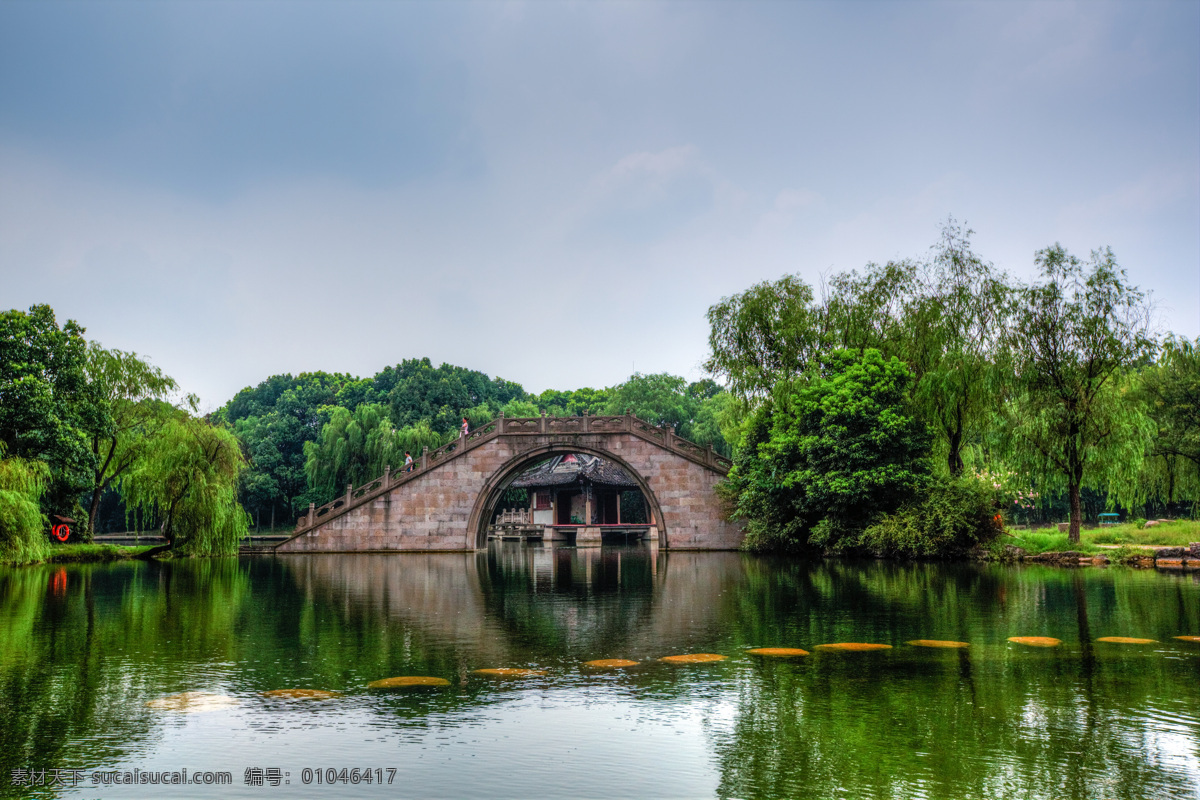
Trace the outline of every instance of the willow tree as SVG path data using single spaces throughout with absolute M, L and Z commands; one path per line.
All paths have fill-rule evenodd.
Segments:
M 1109 248 L 1094 251 L 1086 264 L 1057 244 L 1036 254 L 1043 281 L 1018 290 L 1015 316 L 1009 335 L 1015 358 L 1017 390 L 1009 416 L 1013 459 L 1051 485 L 1065 485 L 1070 505 L 1069 541 L 1078 543 L 1082 518 L 1080 491 L 1084 485 L 1111 487 L 1129 486 L 1128 476 L 1138 471 L 1150 430 L 1129 381 L 1133 367 L 1153 354 L 1154 342 L 1150 334 L 1150 310 L 1144 294 L 1129 282 Z
M 138 463 L 175 411 L 163 402 L 177 387 L 174 380 L 133 353 L 105 349 L 93 341 L 87 350 L 86 369 L 89 386 L 98 411 L 89 432 L 90 448 L 95 458 L 85 536 L 90 539 L 95 531 L 96 518 L 103 493 Z
M 1142 371 L 1142 388 L 1157 430 L 1149 449 L 1151 472 L 1157 483 L 1160 497 L 1168 506 L 1174 503 L 1182 490 L 1195 507 L 1200 501 L 1200 418 L 1200 338 L 1194 341 L 1170 336 L 1164 343 L 1157 362 Z
M 1004 334 L 1011 291 L 1004 276 L 971 249 L 970 237 L 974 232 L 959 225 L 952 217 L 942 228 L 942 236 L 920 276 L 921 285 L 905 309 L 905 343 L 903 356 L 918 377 L 913 394 L 922 415 L 937 434 L 949 473 L 957 477 L 965 469 L 962 453 L 968 443 L 979 438 L 998 405 L 999 387 L 1005 372 Z
M 173 551 L 190 555 L 208 555 L 236 553 L 239 540 L 248 532 L 249 518 L 237 499 L 238 478 L 246 465 L 238 441 L 231 431 L 190 415 L 186 411 L 175 409 L 158 434 L 148 442 L 136 464 L 118 480 L 119 491 L 129 511 L 161 521 L 162 533 Z
M 796 375 L 805 370 L 825 349 L 820 308 L 814 303 L 813 289 L 798 276 L 788 275 L 774 282 L 759 283 L 740 294 L 724 298 L 708 310 L 710 355 L 704 365 L 706 370 L 725 381 L 728 389 L 741 401 L 753 407 L 768 397 L 776 383 L 783 377 Z
M 46 534 L 46 518 L 40 509 L 40 501 L 49 484 L 50 470 L 45 462 L 14 457 L 4 458 L 5 445 L 0 441 L 0 561 L 21 564 L 42 561 L 49 549 Z

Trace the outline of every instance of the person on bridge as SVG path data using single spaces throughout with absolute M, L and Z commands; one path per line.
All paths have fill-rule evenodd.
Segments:
M 468 435 L 469 431 L 469 423 L 467 418 L 463 416 L 461 427 L 461 431 L 460 435 L 464 437 Z
M 413 459 L 409 451 L 405 451 L 405 460 L 404 462 L 405 472 L 411 472 L 413 468 Z

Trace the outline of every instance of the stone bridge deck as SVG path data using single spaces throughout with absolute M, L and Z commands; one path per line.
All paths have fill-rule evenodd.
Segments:
M 619 464 L 637 480 L 652 512 L 660 546 L 682 549 L 736 549 L 741 543 L 742 531 L 724 518 L 723 507 L 713 488 L 732 466 L 730 460 L 631 415 L 566 417 L 498 418 L 436 450 L 423 452 L 410 473 L 390 471 L 319 508 L 313 507 L 297 522 L 296 533 L 276 547 L 277 552 L 346 552 L 416 550 L 471 550 L 486 547 L 486 528 L 501 493 L 515 475 L 544 458 L 566 452 L 590 453 Z

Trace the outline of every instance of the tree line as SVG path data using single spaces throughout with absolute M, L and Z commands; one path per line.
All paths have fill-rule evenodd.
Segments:
M 721 421 L 731 399 L 719 384 L 709 379 L 689 383 L 683 378 L 666 374 L 634 375 L 619 385 L 602 389 L 546 390 L 538 394 L 526 392 L 520 384 L 447 363 L 434 367 L 428 358 L 413 358 L 385 368 L 370 379 L 323 372 L 273 376 L 254 387 L 246 387 L 213 416 L 234 430 L 247 455 L 248 467 L 241 479 L 241 500 L 258 525 L 274 527 L 277 521 L 295 519 L 313 503 L 321 505 L 343 493 L 347 484 L 360 485 L 383 474 L 386 467 L 397 470 L 403 467 L 406 453 L 417 459 L 425 447 L 434 449 L 457 438 L 463 417 L 472 428 L 503 414 L 510 417 L 622 414 L 629 410 L 653 424 L 669 425 L 680 435 L 728 454 L 732 452 L 721 432 Z
M 417 458 L 424 447 L 436 448 L 457 436 L 464 416 L 473 427 L 500 415 L 519 416 L 635 413 L 652 423 L 672 426 L 678 434 L 729 453 L 718 422 L 730 398 L 711 379 L 692 383 L 668 374 L 634 375 L 626 382 L 606 389 L 547 390 L 535 396 L 513 382 L 450 364 L 434 367 L 428 358 L 404 360 L 368 378 L 322 372 L 273 376 L 241 391 L 213 414 L 199 415 L 195 396 L 182 395 L 176 382 L 142 357 L 87 341 L 84 328 L 72 319 L 60 326 L 49 305 L 0 313 L 0 561 L 41 561 L 48 552 L 49 517 L 69 517 L 85 542 L 100 530 L 160 529 L 176 553 L 232 553 L 252 526 L 288 525 L 312 503 L 325 504 L 351 483 L 357 485 L 403 465 L 406 452 Z
M 933 556 L 992 539 L 1007 515 L 1062 498 L 1070 515 L 1069 540 L 1078 542 L 1084 495 L 1099 492 L 1108 508 L 1153 506 L 1176 513 L 1196 513 L 1200 491 L 1200 342 L 1155 334 L 1149 298 L 1131 283 L 1110 249 L 1099 249 L 1083 260 L 1056 244 L 1036 253 L 1037 280 L 1020 283 L 973 252 L 970 230 L 950 218 L 929 255 L 832 275 L 817 291 L 796 275 L 762 283 L 711 306 L 709 371 L 728 386 L 736 422 L 729 437 L 737 452 L 734 469 L 724 487 L 734 515 L 746 519 L 751 548 L 859 550 Z
M 26 562 L 42 560 L 48 552 L 47 516 L 70 517 L 85 540 L 91 537 L 102 498 L 111 491 L 119 496 L 130 516 L 153 522 L 176 553 L 234 552 L 250 521 L 236 498 L 238 481 L 245 464 L 240 444 L 230 429 L 198 416 L 195 396 L 177 397 L 177 383 L 139 356 L 86 341 L 84 328 L 70 320 L 60 327 L 50 306 L 37 304 L 26 312 L 11 310 L 0 314 L 0 561 Z

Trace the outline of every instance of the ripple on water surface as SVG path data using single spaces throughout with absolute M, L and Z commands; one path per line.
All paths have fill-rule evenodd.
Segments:
M 157 710 L 165 710 L 186 713 L 199 713 L 229 708 L 239 705 L 240 701 L 234 697 L 212 693 L 196 691 L 187 691 L 151 700 L 146 703 L 146 707 Z

